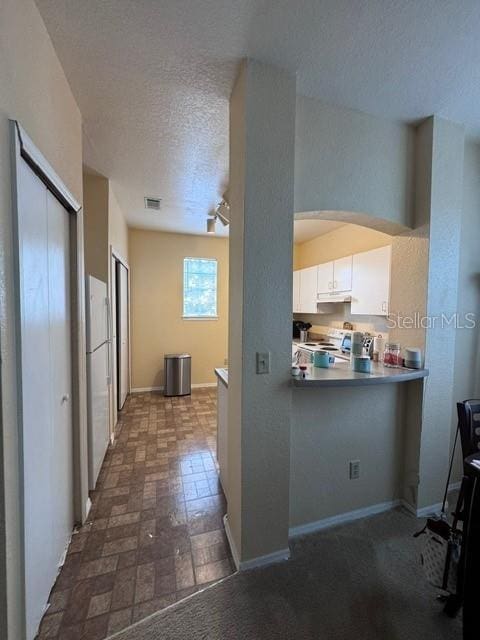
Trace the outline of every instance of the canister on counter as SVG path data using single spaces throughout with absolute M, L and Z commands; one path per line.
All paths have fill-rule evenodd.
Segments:
M 389 367 L 401 367 L 400 344 L 398 343 L 387 343 L 385 347 L 384 358 L 384 366 Z
M 363 348 L 364 336 L 363 332 L 355 331 L 352 334 L 352 341 L 351 352 L 352 356 L 363 356 Z

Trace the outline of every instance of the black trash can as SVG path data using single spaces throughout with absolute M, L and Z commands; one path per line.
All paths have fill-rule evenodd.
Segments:
M 164 396 L 182 396 L 191 394 L 191 355 L 185 353 L 183 354 L 167 354 L 164 358 Z

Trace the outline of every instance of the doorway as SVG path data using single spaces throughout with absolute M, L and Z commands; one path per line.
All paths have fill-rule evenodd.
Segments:
M 130 275 L 128 263 L 112 248 L 110 265 L 111 287 L 110 293 L 111 307 L 112 389 L 111 407 L 112 423 L 112 435 L 117 424 L 118 412 L 122 410 L 130 390 L 130 322 L 129 318 L 130 292 Z

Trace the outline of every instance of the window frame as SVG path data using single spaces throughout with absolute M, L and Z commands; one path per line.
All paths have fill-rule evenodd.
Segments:
M 211 258 L 188 256 L 183 258 L 182 290 L 182 320 L 207 321 L 218 320 L 218 271 L 219 267 L 217 258 Z M 203 261 L 215 263 L 215 314 L 210 315 L 186 314 L 185 303 L 185 294 L 187 290 L 186 285 L 186 266 L 189 261 Z

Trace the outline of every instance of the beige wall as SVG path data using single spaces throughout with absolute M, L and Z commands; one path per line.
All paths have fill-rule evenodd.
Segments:
M 129 229 L 129 258 L 131 273 L 132 367 L 132 388 L 159 387 L 163 385 L 163 358 L 166 353 L 187 352 L 192 355 L 192 384 L 211 383 L 215 381 L 214 368 L 223 366 L 227 353 L 228 323 L 228 239 L 167 233 L 134 229 Z M 182 320 L 183 290 L 183 260 L 186 256 L 218 259 L 218 320 Z
M 19 121 L 77 199 L 82 202 L 82 171 L 81 116 L 45 28 L 33 0 L 2 0 L 0 8 L 0 337 L 2 367 L 1 372 L 1 435 L 0 450 L 2 454 L 0 476 L 4 482 L 0 496 L 0 637 L 16 640 L 22 637 L 21 625 L 20 542 L 18 501 L 19 489 L 16 412 L 13 287 L 12 268 L 12 248 L 9 117 Z
M 108 216 L 109 184 L 106 178 L 88 173 L 84 173 L 83 181 L 84 197 L 84 233 L 85 255 L 85 273 L 106 282 L 108 278 L 108 247 L 109 223 Z
M 110 181 L 109 185 L 108 202 L 109 219 L 108 238 L 109 243 L 122 258 L 128 262 L 128 228 L 124 214 L 120 207 L 117 200 L 112 182 Z
M 294 256 L 294 268 L 299 269 L 312 266 L 361 252 L 385 246 L 392 243 L 392 237 L 387 234 L 355 224 L 348 224 L 306 242 L 295 245 Z
M 83 177 L 85 224 L 85 261 L 86 273 L 94 276 L 105 282 L 109 281 L 110 245 L 128 263 L 128 228 L 124 214 L 116 198 L 112 182 L 102 175 L 90 173 L 87 169 Z

